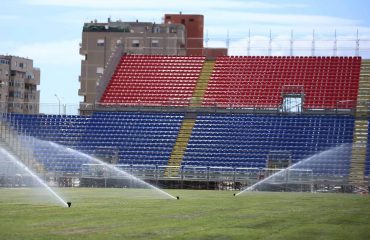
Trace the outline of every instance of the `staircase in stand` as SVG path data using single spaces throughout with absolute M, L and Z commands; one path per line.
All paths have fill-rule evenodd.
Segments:
M 192 118 L 187 118 L 186 115 L 183 121 L 179 132 L 177 137 L 176 142 L 172 151 L 169 162 L 164 174 L 165 177 L 178 177 L 181 164 L 182 161 L 189 141 L 191 136 L 192 131 L 196 121 L 196 117 Z
M 209 80 L 210 80 L 215 64 L 215 60 L 206 60 L 203 65 L 202 70 L 199 77 L 195 88 L 192 97 L 190 104 L 191 107 L 201 107 L 203 101 L 204 95 L 207 89 Z
M 351 164 L 350 170 L 349 181 L 351 185 L 359 187 L 365 185 L 365 173 L 366 155 L 368 139 L 368 131 L 369 123 L 368 119 L 369 115 L 370 91 L 370 60 L 362 60 L 359 86 L 359 90 L 356 109 L 355 118 L 356 116 L 354 133 L 353 138 L 353 142 Z

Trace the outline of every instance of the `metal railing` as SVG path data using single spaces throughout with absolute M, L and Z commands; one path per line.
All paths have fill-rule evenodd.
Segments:
M 292 169 L 286 172 L 286 169 L 272 168 L 243 167 L 238 168 L 232 167 L 215 167 L 193 166 L 184 166 L 180 167 L 176 166 L 144 165 L 124 164 L 114 165 L 119 169 L 124 171 L 129 174 L 124 175 L 120 172 L 107 167 L 101 164 L 83 164 L 80 178 L 97 179 L 126 179 L 133 175 L 147 181 L 166 181 L 211 182 L 229 182 L 234 186 L 238 183 L 242 183 L 246 185 L 250 185 L 267 178 L 272 175 L 277 176 L 274 181 L 277 183 L 284 183 L 311 184 L 316 183 L 347 184 L 347 178 L 340 175 L 329 173 L 328 174 L 316 173 L 311 169 Z M 175 171 L 170 171 L 172 167 Z M 279 173 L 284 171 L 284 175 Z
M 361 56 L 364 58 L 370 58 L 370 37 L 360 37 L 358 33 L 350 37 L 342 37 L 335 35 L 331 37 L 320 37 L 313 33 L 312 36 L 293 36 L 293 34 L 289 37 L 274 37 L 272 33 L 264 35 L 253 35 L 249 34 L 245 35 L 227 35 L 223 37 L 217 36 L 207 36 L 204 38 L 187 38 L 186 43 L 177 46 L 175 43 L 182 41 L 182 37 L 149 37 L 145 36 L 129 37 L 124 40 L 125 48 L 125 52 L 129 54 L 144 54 L 177 55 L 185 55 L 188 50 L 192 50 L 201 53 L 201 55 L 207 55 L 207 51 L 212 51 L 212 48 L 219 49 L 227 49 L 228 55 L 263 56 Z M 154 39 L 160 43 L 157 47 L 143 43 L 150 42 Z M 138 45 L 132 45 L 133 40 L 142 43 Z

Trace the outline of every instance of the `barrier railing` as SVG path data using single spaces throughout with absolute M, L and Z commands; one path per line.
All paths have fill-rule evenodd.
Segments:
M 353 35 L 349 37 L 342 37 L 337 35 L 321 37 L 314 33 L 310 37 L 310 33 L 304 36 L 295 35 L 287 36 L 283 37 L 279 36 L 274 36 L 271 32 L 265 35 L 261 34 L 251 35 L 243 35 L 240 34 L 236 35 L 229 34 L 225 36 L 207 36 L 204 38 L 187 38 L 186 44 L 168 44 L 183 41 L 183 38 L 173 37 L 131 37 L 124 40 L 126 54 L 149 54 L 172 55 L 185 55 L 187 51 L 191 50 L 202 55 L 207 55 L 207 53 L 212 53 L 212 49 L 225 49 L 228 51 L 219 51 L 231 55 L 235 55 L 254 56 L 258 55 L 265 56 L 361 56 L 364 58 L 370 58 L 370 37 L 360 37 L 359 33 Z M 137 45 L 131 43 L 134 41 L 138 41 L 142 43 L 147 42 L 151 42 L 152 39 L 162 43 L 157 46 L 147 45 Z

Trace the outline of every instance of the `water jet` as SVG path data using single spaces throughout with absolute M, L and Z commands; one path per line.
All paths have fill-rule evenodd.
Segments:
M 348 169 L 352 148 L 352 144 L 343 144 L 331 148 L 315 154 L 300 161 L 286 168 L 280 170 L 246 188 L 238 193 L 234 194 L 235 197 L 246 192 L 257 191 L 271 191 L 271 188 L 275 190 L 281 186 L 287 186 L 297 184 L 311 185 L 310 190 L 312 193 L 315 177 L 325 174 L 325 170 L 329 174 L 336 172 L 343 176 L 348 176 Z M 291 190 L 288 186 L 282 191 Z
M 6 159 L 10 160 L 12 163 L 16 165 L 19 170 L 31 176 L 42 188 L 43 189 L 51 196 L 60 204 L 65 207 L 68 207 L 68 204 L 52 189 L 35 173 L 23 163 L 14 155 L 4 148 L 2 146 L 0 149 L 0 155 Z
M 77 161 L 81 166 L 84 164 L 90 164 L 97 165 L 101 166 L 104 171 L 110 171 L 115 173 L 118 177 L 130 179 L 129 180 L 136 183 L 139 187 L 153 190 L 156 193 L 163 197 L 173 199 L 177 199 L 177 198 L 159 188 L 156 187 L 133 175 L 123 170 L 116 166 L 103 161 L 95 157 L 85 153 L 79 151 L 72 148 L 68 147 L 49 141 L 38 140 L 38 144 L 42 144 L 45 148 L 47 145 L 50 149 L 50 153 L 54 152 L 59 153 L 68 154 L 71 159 L 74 159 L 76 165 Z

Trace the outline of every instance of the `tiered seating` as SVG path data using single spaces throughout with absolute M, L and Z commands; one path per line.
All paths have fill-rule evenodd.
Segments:
M 248 57 L 244 56 L 238 57 L 229 57 L 225 56 L 217 59 L 215 68 L 208 87 L 203 104 L 205 106 L 235 107 L 258 108 L 276 108 L 280 106 L 282 102 L 282 94 L 296 93 L 300 94 L 304 94 L 304 108 L 315 109 L 351 108 L 355 106 L 357 97 L 361 61 L 361 57 Z
M 203 57 L 158 56 L 134 55 L 128 55 L 123 57 L 118 65 L 114 74 L 100 101 L 102 104 L 109 105 L 113 104 L 126 105 L 130 105 L 159 106 L 163 105 L 176 106 L 188 106 L 205 58 Z
M 367 147 L 366 162 L 365 171 L 365 175 L 368 176 L 370 175 L 370 143 L 369 138 L 367 142 Z M 370 136 L 370 124 L 369 124 L 368 129 L 368 136 Z M 370 123 L 370 118 L 369 116 L 368 120 Z
M 348 173 L 351 156 L 351 144 L 353 140 L 354 122 L 354 116 L 324 116 L 310 115 L 288 116 L 240 114 L 201 114 L 197 120 L 187 147 L 182 165 L 187 166 L 236 167 L 266 168 L 269 154 L 281 151 L 290 154 L 293 163 L 300 161 L 326 150 L 334 149 L 319 157 L 306 167 L 314 170 L 318 173 L 344 175 Z M 184 115 L 172 113 L 105 112 L 95 113 L 90 117 L 74 116 L 40 115 L 21 115 L 15 114 L 9 115 L 9 121 L 21 131 L 41 139 L 59 143 L 92 155 L 99 156 L 104 149 L 108 150 L 110 154 L 117 151 L 119 164 L 150 165 L 166 165 L 168 161 L 176 140 Z M 34 146 L 34 156 L 50 171 L 73 172 L 80 172 L 82 164 L 89 163 L 87 159 L 68 151 L 64 148 L 46 141 L 30 140 Z M 367 176 L 369 172 L 369 153 L 367 159 Z
M 51 141 L 68 146 L 73 146 L 80 138 L 84 133 L 87 125 L 90 119 L 91 118 L 86 116 L 68 115 L 64 116 L 60 115 L 33 115 L 13 114 L 9 114 L 8 117 L 8 121 L 10 122 L 26 135 L 30 135 L 40 139 Z
M 87 160 L 67 152 L 64 146 L 73 147 L 79 142 L 84 133 L 90 119 L 90 117 L 82 116 L 41 115 L 33 115 L 11 114 L 8 117 L 8 122 L 24 135 L 35 137 L 33 138 L 24 138 L 24 144 L 31 146 L 33 150 L 33 155 L 38 162 L 42 163 L 46 170 L 58 172 L 80 172 L 82 164 L 87 162 Z M 62 144 L 62 146 L 55 144 L 54 143 Z
M 204 114 L 198 117 L 189 142 L 182 164 L 186 166 L 208 166 L 231 167 L 249 167 L 258 168 L 267 167 L 267 157 L 269 153 L 276 151 L 290 152 L 293 163 L 302 160 L 315 154 L 345 144 L 349 147 L 353 140 L 354 118 L 350 116 L 288 116 L 256 115 L 238 114 L 240 115 Z M 344 174 L 348 172 L 351 154 L 350 147 L 345 148 L 339 147 L 325 156 L 322 160 L 315 160 L 316 168 L 323 170 L 328 169 L 335 170 L 337 174 Z
M 97 148 L 106 147 L 119 150 L 119 164 L 149 164 L 166 165 L 168 161 L 180 127 L 183 116 L 182 114 L 168 113 L 169 114 L 153 113 L 108 112 L 110 113 L 100 112 L 102 113 L 95 113 L 90 123 L 84 136 L 77 147 L 84 152 L 94 154 Z
M 141 113 L 121 112 L 103 112 L 95 113 L 92 117 L 72 116 L 42 115 L 10 115 L 9 120 L 19 130 L 37 138 L 49 141 L 40 141 L 36 139 L 31 141 L 34 147 L 34 154 L 38 161 L 44 164 L 47 169 L 51 171 L 72 172 L 80 172 L 82 164 L 90 162 L 82 156 L 69 151 L 62 147 L 48 142 L 50 141 L 62 144 L 86 153 L 100 157 L 101 152 L 105 149 L 109 150 L 108 154 L 112 154 L 115 150 L 118 154 L 118 164 L 147 164 L 166 165 L 168 161 L 180 127 L 183 116 L 182 114 Z

